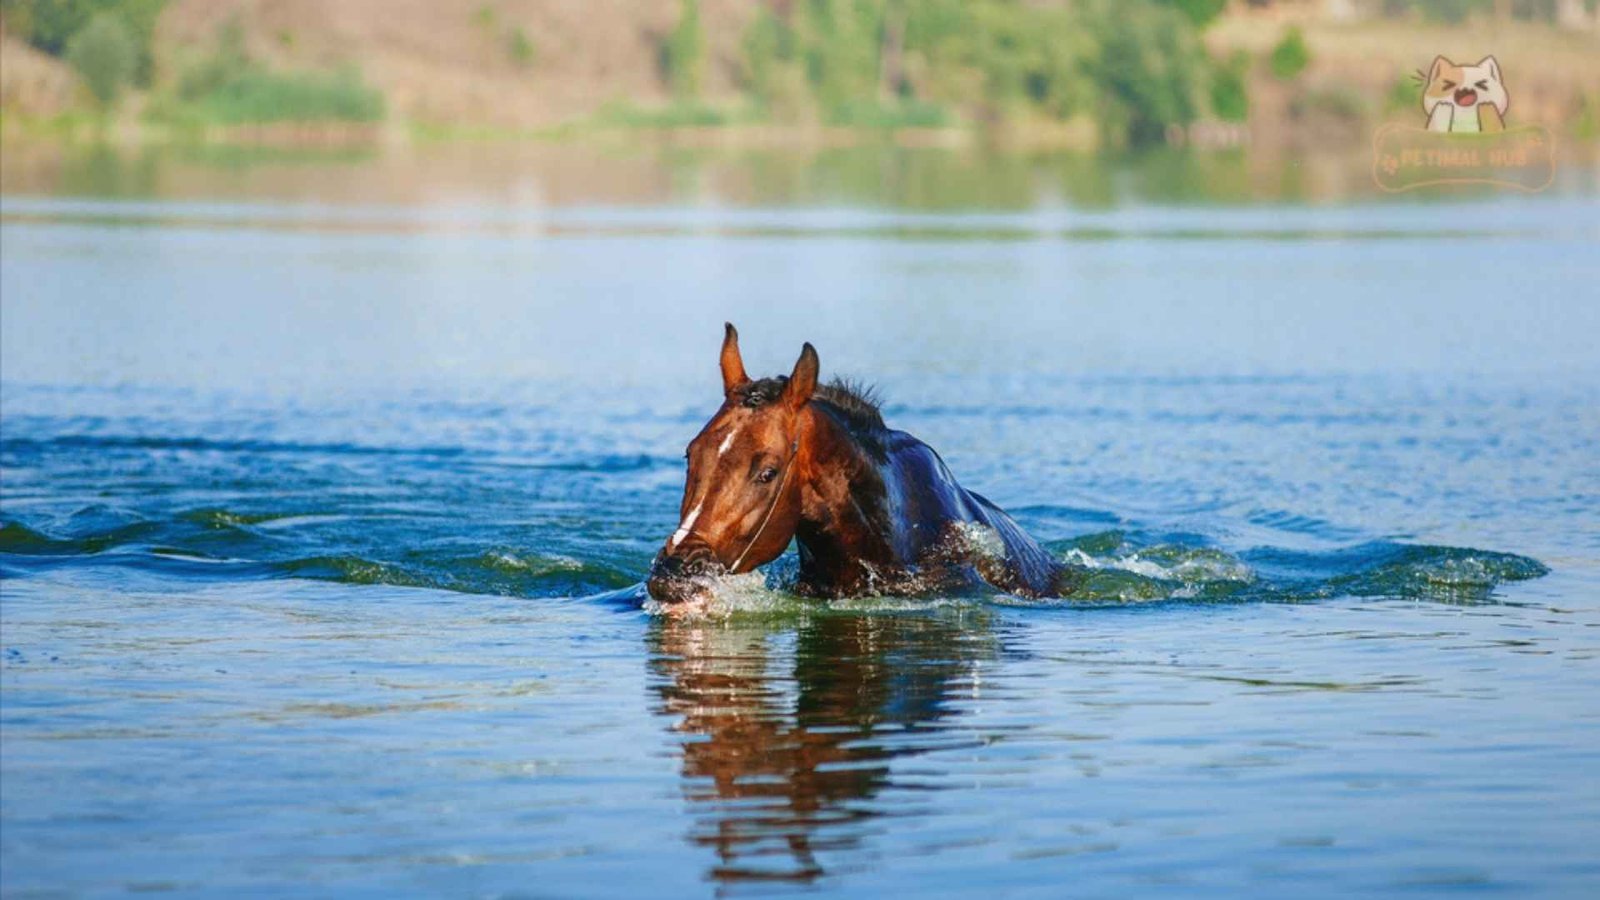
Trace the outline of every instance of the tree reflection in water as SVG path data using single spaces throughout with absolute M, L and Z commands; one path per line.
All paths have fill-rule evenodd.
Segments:
M 866 823 L 886 812 L 883 802 L 868 802 L 884 791 L 918 787 L 897 781 L 890 764 L 895 757 L 974 743 L 952 725 L 979 687 L 976 663 L 997 657 L 1002 649 L 989 614 L 970 609 L 913 615 L 825 613 L 809 617 L 797 628 L 790 622 L 660 620 L 649 631 L 654 687 L 674 731 L 683 734 L 683 786 L 696 818 L 690 841 L 712 848 L 718 856 L 709 876 L 720 882 L 762 880 L 811 881 L 826 873 L 820 856 L 856 848 L 870 831 Z

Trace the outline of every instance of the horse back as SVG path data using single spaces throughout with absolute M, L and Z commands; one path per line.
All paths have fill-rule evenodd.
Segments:
M 890 519 L 895 525 L 895 550 L 906 562 L 914 562 L 949 548 L 955 523 L 976 523 L 993 531 L 1004 547 L 1004 563 L 994 559 L 973 561 L 986 580 L 1002 589 L 1035 595 L 1052 594 L 1060 565 L 1001 508 L 984 497 L 961 486 L 940 457 L 930 446 L 906 432 L 890 431 L 885 442 L 885 491 Z

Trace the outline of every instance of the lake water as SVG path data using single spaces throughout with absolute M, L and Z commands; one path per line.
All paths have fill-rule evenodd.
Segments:
M 0 206 L 0 887 L 10 897 L 127 893 L 543 896 L 960 893 L 1028 896 L 1438 894 L 1593 896 L 1600 887 L 1600 215 L 1592 170 L 1568 171 L 1554 193 L 1381 199 L 1352 176 L 1301 192 L 1307 173 L 1204 160 L 1121 165 L 898 154 L 879 161 L 701 163 L 564 155 L 519 166 L 489 152 L 484 166 L 371 161 L 13 157 Z M 638 581 L 677 517 L 684 445 L 719 403 L 716 355 L 724 319 L 738 323 L 751 372 L 786 373 L 808 339 L 824 368 L 879 383 L 888 421 L 936 446 L 964 484 L 991 497 L 1089 578 L 1072 603 L 980 596 L 807 602 L 786 594 L 792 559 L 726 585 L 710 615 L 666 617 L 641 609 Z

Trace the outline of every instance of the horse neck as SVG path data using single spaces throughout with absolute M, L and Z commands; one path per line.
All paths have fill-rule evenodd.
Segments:
M 802 414 L 808 417 L 804 442 L 809 465 L 801 490 L 801 515 L 797 537 L 813 551 L 825 553 L 831 549 L 867 557 L 881 556 L 888 545 L 885 531 L 887 520 L 883 475 L 874 456 L 831 413 L 811 406 Z

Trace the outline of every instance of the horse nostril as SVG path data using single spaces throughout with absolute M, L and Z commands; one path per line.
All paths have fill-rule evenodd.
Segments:
M 709 546 L 698 545 L 688 548 L 681 547 L 672 555 L 662 554 L 653 562 L 649 577 L 654 580 L 686 579 L 721 574 L 726 570 Z
M 652 578 L 667 577 L 675 577 L 683 574 L 684 562 L 682 558 L 674 556 L 660 556 L 654 562 L 650 573 Z

